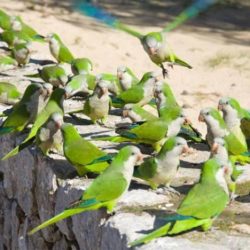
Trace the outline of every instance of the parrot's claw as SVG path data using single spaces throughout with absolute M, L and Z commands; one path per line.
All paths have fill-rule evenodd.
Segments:
M 171 193 L 175 195 L 180 196 L 180 193 L 178 191 L 171 187 L 164 187 L 162 188 L 158 188 L 156 191 L 157 194 L 162 194 Z
M 174 67 L 174 63 L 168 63 L 168 65 L 172 70 Z
M 168 70 L 165 68 L 164 67 L 162 64 L 161 66 L 163 77 L 164 78 L 168 77 Z

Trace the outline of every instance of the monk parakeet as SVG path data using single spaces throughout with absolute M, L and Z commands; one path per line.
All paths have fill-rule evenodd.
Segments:
M 85 74 L 89 74 L 93 69 L 93 65 L 91 61 L 87 58 L 76 58 L 71 61 L 71 68 L 72 72 L 74 75 Z
M 74 58 L 74 57 L 70 51 L 64 44 L 61 39 L 57 34 L 54 33 L 50 34 L 44 39 L 49 42 L 49 45 L 50 51 L 52 55 L 57 61 L 59 63 L 71 63 Z
M 75 203 L 71 206 L 59 214 L 43 223 L 29 232 L 29 234 L 33 234 L 38 231 L 61 220 L 74 215 L 85 211 L 96 210 L 102 207 L 106 207 L 109 212 L 112 212 L 116 204 L 119 199 L 128 189 L 132 178 L 134 165 L 138 163 L 142 159 L 142 155 L 137 147 L 133 146 L 127 146 L 122 148 L 113 160 L 109 167 L 100 175 L 96 178 L 88 188 L 84 192 L 80 200 Z
M 92 95 L 85 101 L 83 109 L 83 113 L 89 117 L 93 123 L 100 122 L 98 123 L 103 124 L 109 113 L 110 107 L 110 99 L 108 89 L 109 83 L 103 80 L 102 80 L 98 82 Z
M 65 89 L 67 97 L 68 98 L 69 98 L 77 94 L 88 94 L 92 93 L 92 91 L 88 89 L 88 86 L 87 79 L 86 75 L 80 74 L 81 75 L 76 75 L 72 77 L 68 83 L 66 84 Z
M 169 85 L 164 81 L 158 81 L 154 90 L 154 94 L 155 100 L 156 103 L 159 116 L 160 117 L 168 116 L 170 111 L 171 112 L 179 112 L 177 111 L 182 109 L 181 108 L 178 104 L 174 95 Z M 203 141 L 201 133 L 196 129 L 191 124 L 182 125 L 181 130 L 179 135 L 189 140 L 191 139 L 192 141 L 199 142 Z
M 13 56 L 18 63 L 19 66 L 22 66 L 28 64 L 30 60 L 30 47 L 29 49 L 30 44 L 24 43 L 16 43 L 13 48 L 12 51 Z
M 119 83 L 123 91 L 127 90 L 138 83 L 139 83 L 139 79 L 135 76 L 131 69 L 125 66 L 119 66 L 117 69 L 117 77 L 119 81 Z
M 60 129 L 63 123 L 63 115 L 60 113 L 53 113 L 44 124 L 44 125 L 41 126 L 36 135 L 36 145 L 40 148 L 44 155 L 48 155 L 49 151 L 51 150 L 55 150 L 60 153 L 63 153 L 62 144 L 63 143 L 61 131 Z
M 144 108 L 137 104 L 126 104 L 123 108 L 123 115 L 124 119 L 126 117 L 130 118 L 132 122 L 136 122 L 147 121 L 157 119 L 157 116 L 154 115 L 148 111 L 147 112 Z
M 141 125 L 137 124 L 133 124 L 127 127 L 120 132 L 120 136 L 102 137 L 97 140 L 104 140 L 116 142 L 129 142 L 142 143 L 151 145 L 157 151 L 159 151 L 162 145 L 168 137 L 176 136 L 179 132 L 183 124 L 189 122 L 181 110 L 174 112 L 170 112 L 168 118 L 165 117 L 152 120 L 145 122 Z
M 175 177 L 177 173 L 180 163 L 179 157 L 183 153 L 188 152 L 188 146 L 186 140 L 180 137 L 169 137 L 162 147 L 159 153 L 154 157 L 146 158 L 142 164 L 135 169 L 134 173 L 134 177 L 140 178 L 147 181 L 153 190 L 159 187 L 157 186 L 164 185 L 168 189 L 173 190 L 170 187 L 171 182 Z
M 9 104 L 13 104 L 17 102 L 20 99 L 21 95 L 21 94 L 16 87 L 16 86 L 10 83 L 6 82 L 0 82 L 0 103 Z
M 229 198 L 227 184 L 225 178 L 225 173 L 227 170 L 227 165 L 222 165 L 214 159 L 210 159 L 204 163 L 199 183 L 196 184 L 189 192 L 177 209 L 177 214 L 165 218 L 167 224 L 157 229 L 145 236 L 131 243 L 130 246 L 133 246 L 146 243 L 156 238 L 166 235 L 175 235 L 199 227 L 206 232 L 211 227 L 213 222 L 220 214 L 228 204 Z
M 12 150 L 1 159 L 5 160 L 17 154 L 23 149 L 30 145 L 33 141 L 39 129 L 48 119 L 51 115 L 52 114 L 57 112 L 63 115 L 64 112 L 63 107 L 63 103 L 65 95 L 65 90 L 60 88 L 56 88 L 52 93 L 46 105 L 37 116 L 33 125 L 28 135 L 24 141 L 18 146 Z
M 105 81 L 108 86 L 108 90 L 115 95 L 116 95 L 120 94 L 122 90 L 120 85 L 119 84 L 117 76 L 112 74 L 107 73 L 103 73 L 96 76 L 96 82 Z
M 226 142 L 228 146 L 228 150 L 230 154 L 235 155 L 235 160 L 239 160 L 239 161 L 243 162 L 243 160 L 249 161 L 248 157 L 245 157 L 240 154 L 242 154 L 248 151 L 247 144 L 244 136 L 241 130 L 239 130 L 235 132 L 229 131 L 223 119 L 218 110 L 217 110 L 213 108 L 206 108 L 201 110 L 199 117 L 199 121 L 204 122 L 206 123 L 207 127 L 207 133 L 206 137 L 208 144 L 209 144 L 211 148 L 215 137 L 223 138 Z M 239 158 L 236 157 L 239 155 Z
M 68 123 L 62 125 L 61 129 L 63 137 L 63 145 L 64 155 L 69 162 L 75 167 L 79 175 L 82 176 L 89 172 L 100 173 L 109 165 L 108 161 L 111 160 L 111 157 L 90 142 L 86 140 L 81 136 L 73 125 Z
M 249 140 L 250 138 L 250 111 L 247 110 L 241 107 L 239 103 L 236 99 L 228 97 L 223 97 L 225 98 L 220 99 L 218 107 L 218 109 L 222 111 L 224 120 L 229 130 L 235 133 L 237 133 L 237 131 L 241 129 L 247 140 Z
M 53 66 L 46 66 L 41 69 L 38 69 L 39 76 L 46 82 L 47 82 L 51 83 L 54 87 L 65 86 L 68 80 L 68 77 L 65 71 L 62 67 L 55 65 L 51 65 Z M 32 77 L 32 75 L 29 76 Z M 34 74 L 33 76 L 35 76 Z
M 8 116 L 1 126 L 0 130 L 0 134 L 3 134 L 16 131 L 21 131 L 26 127 L 32 122 L 35 120 L 39 111 L 39 107 L 41 104 L 39 101 L 41 95 L 42 99 L 46 99 L 50 93 L 49 89 L 48 89 L 44 86 L 38 83 L 31 83 L 26 89 L 20 101 L 14 105 L 12 111 Z
M 11 57 L 7 56 L 0 56 L 0 67 L 11 66 L 12 68 L 12 66 L 14 67 L 18 65 L 17 61 Z
M 120 108 L 121 107 L 128 103 L 134 103 L 138 104 L 142 106 L 150 102 L 153 97 L 153 92 L 155 85 L 158 80 L 158 74 L 152 72 L 148 72 L 144 74 L 142 78 L 138 84 L 133 86 L 129 89 L 125 91 L 124 91 L 119 95 L 115 97 L 112 98 L 112 106 Z

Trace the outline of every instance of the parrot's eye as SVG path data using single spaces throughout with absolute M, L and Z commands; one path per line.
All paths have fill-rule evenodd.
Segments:
M 180 117 L 183 118 L 185 117 L 184 114 L 180 114 Z
M 209 114 L 209 112 L 206 112 L 205 115 L 208 116 Z
M 227 105 L 230 103 L 227 101 L 224 103 Z
M 134 152 L 132 152 L 131 155 L 133 156 L 137 153 Z

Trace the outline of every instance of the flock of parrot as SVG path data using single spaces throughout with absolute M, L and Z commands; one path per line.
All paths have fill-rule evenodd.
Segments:
M 30 145 L 36 145 L 45 156 L 55 151 L 63 155 L 75 168 L 79 176 L 91 175 L 96 177 L 78 200 L 64 211 L 31 230 L 30 235 L 61 220 L 76 214 L 105 207 L 109 213 L 113 211 L 119 199 L 128 189 L 133 178 L 141 179 L 153 189 L 156 190 L 163 185 L 163 191 L 178 192 L 170 186 L 178 171 L 180 164 L 180 155 L 192 151 L 187 142 L 208 143 L 211 150 L 210 158 L 203 165 L 199 182 L 193 186 L 179 206 L 175 215 L 165 217 L 166 224 L 147 235 L 131 243 L 130 246 L 146 243 L 153 239 L 166 235 L 175 235 L 199 227 L 207 231 L 230 201 L 235 198 L 235 181 L 241 173 L 236 166 L 250 162 L 248 150 L 250 135 L 250 112 L 240 106 L 238 101 L 229 97 L 220 98 L 217 108 L 205 108 L 200 111 L 199 120 L 207 124 L 207 135 L 205 141 L 198 130 L 194 128 L 178 103 L 169 85 L 154 72 L 146 72 L 140 80 L 127 66 L 117 67 L 117 74 L 92 75 L 93 63 L 87 58 L 75 58 L 57 34 L 53 33 L 45 37 L 39 34 L 19 17 L 9 15 L 0 9 L 0 26 L 3 31 L 0 35 L 0 41 L 7 43 L 10 56 L 0 56 L 0 65 L 14 64 L 23 67 L 30 62 L 30 46 L 32 42 L 48 43 L 50 51 L 57 63 L 40 67 L 35 74 L 27 75 L 32 81 L 22 95 L 12 83 L 0 81 L 0 102 L 12 106 L 1 114 L 4 119 L 0 127 L 0 136 L 11 133 L 21 133 L 29 131 L 25 139 L 15 148 L 2 157 L 2 161 L 12 157 Z M 111 109 L 117 109 L 123 117 L 130 117 L 131 123 L 113 128 L 118 135 L 92 138 L 94 141 L 101 140 L 116 143 L 127 142 L 129 146 L 124 146 L 115 155 L 107 153 L 90 141 L 81 136 L 73 124 L 64 122 L 65 116 L 74 116 L 80 113 L 86 115 L 91 122 L 104 127 Z M 125 30 L 139 38 L 145 50 L 153 62 L 162 69 L 163 77 L 168 73 L 164 65 L 165 61 L 171 67 L 177 65 L 192 68 L 189 64 L 177 57 L 167 43 L 165 32 L 154 32 L 144 35 L 130 29 Z M 67 113 L 64 109 L 64 101 L 77 96 L 84 102 L 81 109 Z M 151 156 L 145 157 L 139 148 L 139 144 L 151 147 L 154 152 Z M 64 63 L 71 66 L 72 75 L 68 75 L 63 67 Z M 144 108 L 147 104 L 156 110 L 155 115 Z

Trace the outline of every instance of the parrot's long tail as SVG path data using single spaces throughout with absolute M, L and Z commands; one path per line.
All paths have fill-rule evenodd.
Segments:
M 195 128 L 190 125 L 183 125 L 180 130 L 179 135 L 183 137 L 188 140 L 191 140 L 195 142 L 205 142 L 205 141 L 202 137 L 201 133 Z
M 143 40 L 144 35 L 133 29 L 132 28 L 125 25 L 120 22 L 116 22 L 115 27 L 120 30 L 124 31 L 129 34 L 141 40 L 142 38 Z
M 34 78 L 40 78 L 39 73 L 35 73 L 35 74 L 24 75 L 25 77 Z
M 78 202 L 72 204 L 70 208 L 64 210 L 64 211 L 48 220 L 44 222 L 30 231 L 28 234 L 31 235 L 42 229 L 54 224 L 62 220 L 74 215 L 81 213 L 85 211 L 95 210 L 100 208 L 102 207 L 106 207 L 108 206 L 108 202 L 100 202 L 95 199 L 88 199 L 90 200 L 82 201 L 83 200 L 77 201 Z
M 0 127 L 0 136 L 13 132 L 15 128 L 13 127 Z
M 123 142 L 127 142 L 131 140 L 128 138 L 123 137 L 119 136 L 104 136 L 102 137 L 93 137 L 90 139 L 97 141 L 107 141 L 119 143 Z
M 172 222 L 168 222 L 167 224 L 152 232 L 141 238 L 130 243 L 128 244 L 131 246 L 135 246 L 140 244 L 147 243 L 154 239 L 161 237 L 165 235 L 173 235 L 181 233 L 197 227 L 209 224 L 210 226 L 211 222 L 211 219 L 196 219 L 192 217 L 188 216 L 184 216 L 184 218 L 180 218 L 179 220 L 173 221 L 170 219 Z
M 32 36 L 32 39 L 37 42 L 45 43 L 46 41 L 45 42 L 45 37 L 41 35 L 37 34 L 37 35 Z
M 192 69 L 192 66 L 187 63 L 176 56 L 175 55 L 175 59 L 174 59 L 176 64 L 180 65 L 181 66 L 188 67 L 186 68 Z

